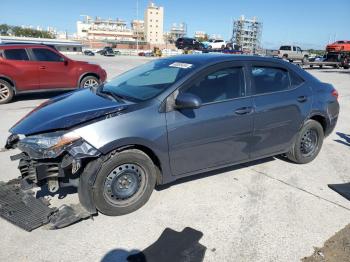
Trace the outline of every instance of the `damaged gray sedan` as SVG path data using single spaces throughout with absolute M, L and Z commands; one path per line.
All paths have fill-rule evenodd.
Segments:
M 65 94 L 45 102 L 22 119 L 9 131 L 13 134 L 8 138 L 6 148 L 17 148 L 22 152 L 11 159 L 19 161 L 21 191 L 36 186 L 46 186 L 53 193 L 65 186 L 77 186 L 81 208 L 73 208 L 73 212 L 49 212 L 56 227 L 64 226 L 79 219 L 99 212 L 113 216 L 126 214 L 135 211 L 147 202 L 155 186 L 172 182 L 180 178 L 261 158 L 282 154 L 297 163 L 308 163 L 316 157 L 321 149 L 323 138 L 331 133 L 337 122 L 339 108 L 337 91 L 329 84 L 322 83 L 301 69 L 289 63 L 275 59 L 246 56 L 214 55 L 189 55 L 156 60 L 136 68 L 99 87 L 84 89 Z

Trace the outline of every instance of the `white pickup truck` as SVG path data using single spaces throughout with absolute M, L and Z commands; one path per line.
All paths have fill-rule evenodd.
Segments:
M 279 48 L 278 56 L 281 58 L 286 59 L 292 62 L 292 61 L 296 60 L 300 60 L 303 62 L 307 62 L 309 58 L 309 54 L 307 51 L 303 51 L 300 47 L 292 45 L 284 45 Z

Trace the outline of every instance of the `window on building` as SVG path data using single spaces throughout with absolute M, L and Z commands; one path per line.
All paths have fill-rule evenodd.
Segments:
M 11 60 L 22 60 L 24 61 L 29 60 L 28 54 L 27 53 L 25 49 L 6 49 L 8 50 L 4 50 L 4 54 L 6 58 L 6 59 Z
M 265 67 L 256 66 L 252 68 L 253 79 L 255 90 L 254 94 L 259 94 L 275 92 L 287 90 L 290 88 L 290 84 L 288 72 L 287 70 L 281 68 Z

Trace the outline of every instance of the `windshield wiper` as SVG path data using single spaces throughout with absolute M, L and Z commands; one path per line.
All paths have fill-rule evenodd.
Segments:
M 105 94 L 112 97 L 113 99 L 118 101 L 120 102 L 124 102 L 125 99 L 126 101 L 125 97 L 122 96 L 111 91 L 105 90 L 103 89 L 98 92 L 104 94 Z

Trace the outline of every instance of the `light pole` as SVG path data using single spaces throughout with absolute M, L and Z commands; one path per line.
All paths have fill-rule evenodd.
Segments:
M 136 45 L 137 53 L 138 55 L 139 47 L 139 30 L 140 24 L 138 18 L 139 20 L 138 16 L 139 10 L 138 11 L 139 7 L 139 2 L 140 1 L 136 0 Z

